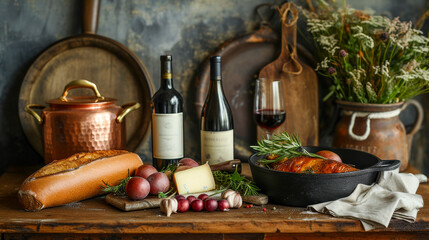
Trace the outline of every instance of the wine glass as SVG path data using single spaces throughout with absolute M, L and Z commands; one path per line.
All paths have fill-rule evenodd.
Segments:
M 275 129 L 276 129 L 285 121 L 286 117 L 286 113 L 284 109 L 284 104 L 282 92 L 282 81 L 261 78 L 256 80 L 254 100 L 254 116 L 257 124 L 264 132 L 266 139 L 270 139 Z

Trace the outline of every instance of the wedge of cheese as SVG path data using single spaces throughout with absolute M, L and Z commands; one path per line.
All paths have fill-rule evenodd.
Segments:
M 173 179 L 177 189 L 178 194 L 189 194 L 209 191 L 215 189 L 215 183 L 213 175 L 209 165 L 204 163 L 203 165 L 189 169 L 174 173 Z

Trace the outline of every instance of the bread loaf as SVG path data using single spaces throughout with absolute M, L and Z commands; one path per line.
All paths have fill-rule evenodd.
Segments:
M 92 152 L 75 154 L 67 158 L 51 162 L 31 175 L 24 181 L 19 190 L 18 195 L 19 201 L 26 211 L 36 211 L 44 208 L 58 206 L 86 199 L 102 194 L 104 182 L 109 185 L 115 185 L 119 184 L 121 180 L 135 173 L 134 172 L 143 162 L 137 154 L 121 150 L 106 150 Z

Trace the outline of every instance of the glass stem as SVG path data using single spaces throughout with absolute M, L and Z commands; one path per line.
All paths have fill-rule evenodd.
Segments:
M 269 140 L 270 140 L 273 133 L 273 131 L 266 131 L 266 139 Z

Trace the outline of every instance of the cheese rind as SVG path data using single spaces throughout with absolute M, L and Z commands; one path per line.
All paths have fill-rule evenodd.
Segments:
M 180 194 L 188 194 L 209 191 L 215 189 L 215 183 L 213 175 L 211 170 L 208 164 L 203 164 L 203 165 L 189 169 L 174 173 L 173 178 L 179 195 Z

